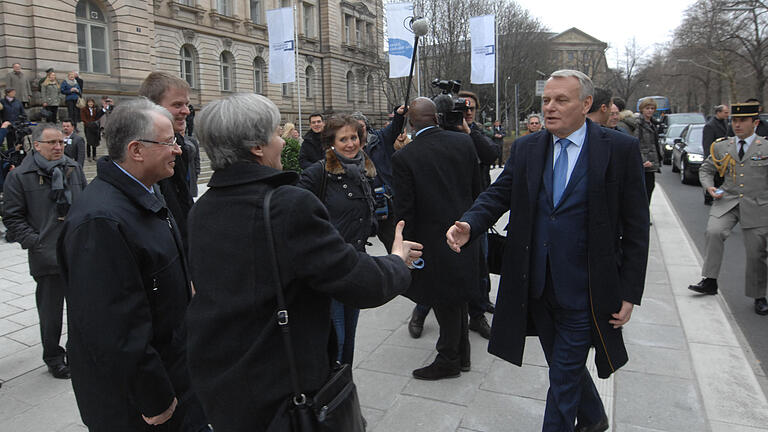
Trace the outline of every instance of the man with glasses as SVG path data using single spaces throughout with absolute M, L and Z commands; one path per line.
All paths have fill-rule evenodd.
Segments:
M 527 125 L 528 132 L 531 134 L 540 131 L 542 128 L 542 124 L 540 116 L 537 114 L 532 114 L 528 116 Z
M 173 116 L 164 108 L 142 98 L 122 104 L 114 110 L 106 131 L 108 156 L 98 159 L 96 177 L 71 211 L 60 238 L 57 250 L 67 282 L 66 295 L 68 310 L 69 339 L 68 344 L 73 387 L 83 422 L 90 430 L 111 431 L 143 431 L 162 424 L 158 431 L 209 431 L 200 403 L 190 388 L 190 380 L 186 365 L 185 312 L 192 295 L 192 288 L 177 224 L 160 193 L 159 182 L 174 175 L 175 162 L 181 153 L 172 123 Z
M 5 209 L 3 221 L 7 229 L 6 239 L 10 242 L 17 242 L 28 251 L 28 262 L 31 275 L 37 283 L 35 300 L 38 312 L 43 350 L 43 359 L 52 375 L 60 379 L 69 379 L 70 375 L 65 349 L 59 345 L 61 335 L 64 293 L 64 282 L 56 256 L 56 242 L 72 203 L 76 201 L 85 187 L 86 180 L 80 165 L 64 154 L 65 143 L 62 132 L 54 124 L 42 124 L 33 131 L 34 152 L 27 156 L 18 167 L 9 172 L 4 185 Z

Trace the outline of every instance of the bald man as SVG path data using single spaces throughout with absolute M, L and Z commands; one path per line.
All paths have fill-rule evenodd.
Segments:
M 460 376 L 461 371 L 470 371 L 470 351 L 468 335 L 467 306 L 467 294 L 476 291 L 479 280 L 479 249 L 477 244 L 470 247 L 466 256 L 453 253 L 445 243 L 445 232 L 461 214 L 469 208 L 482 187 L 477 155 L 472 139 L 465 133 L 446 131 L 438 127 L 435 104 L 427 98 L 417 98 L 412 103 L 408 112 L 408 120 L 414 133 L 412 143 L 394 154 L 392 159 L 396 214 L 406 222 L 404 234 L 424 245 L 424 268 L 412 271 L 412 283 L 405 295 L 417 303 L 433 307 L 440 329 L 440 334 L 436 346 L 438 353 L 433 364 L 412 371 L 416 379 L 435 380 Z

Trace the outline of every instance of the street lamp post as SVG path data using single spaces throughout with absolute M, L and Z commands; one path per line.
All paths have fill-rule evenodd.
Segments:
M 504 88 L 505 110 L 505 121 L 506 123 L 505 128 L 508 132 L 509 130 L 509 106 L 508 99 L 507 84 L 511 77 L 507 76 L 504 83 Z

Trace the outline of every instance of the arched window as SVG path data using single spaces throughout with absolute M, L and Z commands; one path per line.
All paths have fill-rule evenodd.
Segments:
M 346 75 L 346 91 L 347 101 L 349 102 L 353 102 L 354 100 L 354 75 L 350 70 Z
M 264 87 L 266 67 L 265 62 L 261 57 L 255 57 L 253 64 L 254 86 L 254 93 L 260 94 L 264 94 Z
M 305 71 L 305 79 L 306 99 L 310 99 L 314 98 L 315 94 L 315 87 L 314 83 L 315 77 L 315 72 L 313 66 L 308 66 Z
M 220 56 L 221 91 L 234 91 L 234 75 L 233 71 L 234 63 L 234 58 L 232 54 L 228 51 L 223 51 Z
M 182 45 L 180 52 L 180 76 L 188 83 L 190 87 L 195 88 L 196 84 L 195 74 L 196 68 L 195 51 L 194 47 L 187 45 Z
M 368 74 L 366 85 L 366 102 L 371 103 L 373 103 L 374 87 L 374 81 L 372 76 Z
M 105 74 L 109 72 L 109 65 L 108 30 L 106 18 L 102 10 L 92 0 L 80 0 L 76 7 L 77 38 L 79 67 L 80 71 Z

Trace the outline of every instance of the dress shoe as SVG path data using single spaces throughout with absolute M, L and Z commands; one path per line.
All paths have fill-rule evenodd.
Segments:
M 602 420 L 595 424 L 585 426 L 577 425 L 574 432 L 603 432 L 609 429 L 609 425 L 608 418 L 604 415 Z
M 488 339 L 490 338 L 490 327 L 484 315 L 476 318 L 470 318 L 469 325 L 469 329 L 476 332 L 480 334 L 483 338 Z
M 414 378 L 422 380 L 438 380 L 446 378 L 452 378 L 459 377 L 461 373 L 459 369 L 455 369 L 434 363 L 430 365 L 419 369 L 414 370 L 412 374 Z
M 461 372 L 469 372 L 471 369 L 471 362 L 469 361 L 465 361 L 467 362 L 462 362 L 460 369 Z
M 713 295 L 717 294 L 718 290 L 717 280 L 713 278 L 704 278 L 698 283 L 694 285 L 689 285 L 688 289 L 702 294 Z
M 767 302 L 765 297 L 761 297 L 763 298 L 759 298 L 755 299 L 755 312 L 759 315 L 768 315 L 768 302 Z
M 408 329 L 409 333 L 412 338 L 419 338 L 422 334 L 425 317 L 418 309 L 416 306 L 413 311 L 408 325 Z
M 64 364 L 57 364 L 59 365 L 48 366 L 48 369 L 52 376 L 58 379 L 70 379 L 71 375 L 70 370 L 68 366 Z

